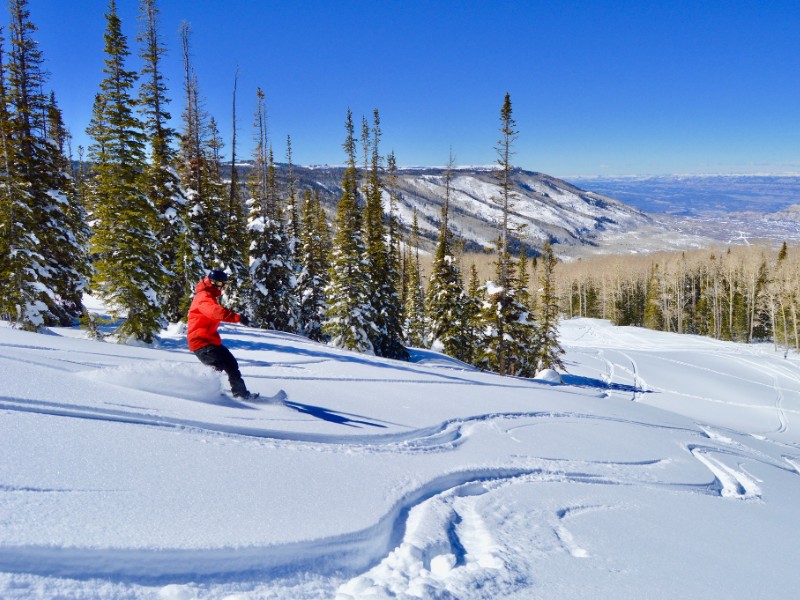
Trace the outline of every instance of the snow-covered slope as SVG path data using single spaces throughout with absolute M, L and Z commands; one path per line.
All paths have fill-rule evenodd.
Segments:
M 610 198 L 581 190 L 561 180 L 542 174 L 516 169 L 512 174 L 514 189 L 511 206 L 511 227 L 519 232 L 515 238 L 538 250 L 547 238 L 560 245 L 559 252 L 564 246 L 591 245 L 608 232 L 624 231 L 652 221 L 644 214 Z M 488 169 L 464 169 L 454 171 L 451 183 L 451 201 L 453 229 L 464 239 L 480 248 L 492 246 L 498 237 L 498 225 L 502 219 L 502 209 L 495 171 Z M 445 191 L 445 173 L 439 169 L 410 170 L 405 168 L 399 177 L 398 186 L 401 191 L 401 206 L 405 223 L 410 223 L 412 211 L 415 207 L 427 231 L 433 236 L 437 234 Z
M 336 350 L 287 335 L 228 325 L 221 334 L 240 361 L 249 387 L 266 395 L 285 388 L 290 400 L 281 405 L 239 403 L 221 395 L 221 379 L 195 361 L 179 334 L 164 338 L 159 350 L 81 340 L 81 332 L 64 328 L 43 336 L 0 327 L 0 595 L 5 599 L 54 598 L 340 598 L 787 598 L 799 588 L 797 529 L 800 524 L 800 362 L 761 346 L 747 346 L 610 325 L 598 320 L 572 320 L 561 326 L 568 368 L 564 385 L 493 376 L 429 351 L 415 351 L 413 363 L 399 363 Z

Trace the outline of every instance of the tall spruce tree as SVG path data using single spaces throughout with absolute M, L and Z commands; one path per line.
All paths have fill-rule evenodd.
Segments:
M 455 255 L 454 235 L 449 226 L 449 209 L 454 160 L 451 152 L 444 175 L 444 198 L 441 214 L 441 223 L 426 300 L 426 306 L 433 347 L 461 360 L 468 360 L 465 336 L 467 326 L 464 320 L 463 308 L 466 298 L 461 275 Z
M 55 179 L 58 183 L 61 177 L 65 177 L 65 188 L 60 195 L 55 189 L 50 194 L 51 198 L 57 199 L 57 206 L 50 224 L 55 230 L 51 232 L 54 242 L 50 258 L 54 275 L 52 288 L 57 297 L 60 323 L 64 325 L 74 324 L 84 311 L 82 300 L 83 292 L 88 286 L 91 270 L 88 253 L 88 241 L 90 234 L 80 181 L 73 177 L 66 177 L 72 170 L 67 152 L 70 136 L 63 122 L 62 114 L 56 103 L 55 94 L 51 92 L 48 106 L 46 139 L 52 152 L 54 172 L 63 174 Z
M 232 101 L 232 133 L 230 171 L 230 182 L 224 196 L 228 199 L 221 211 L 223 216 L 223 236 L 219 244 L 219 260 L 223 266 L 231 275 L 225 293 L 227 305 L 240 312 L 244 311 L 249 302 L 251 287 L 249 260 L 250 239 L 245 204 L 241 196 L 239 175 L 236 161 L 237 135 L 236 103 L 238 83 L 238 69 L 234 78 Z M 216 161 L 221 164 L 219 156 Z
M 415 208 L 413 215 L 411 236 L 410 241 L 413 248 L 413 255 L 406 260 L 409 264 L 409 279 L 405 310 L 405 336 L 410 346 L 421 348 L 426 348 L 430 345 L 428 325 L 425 310 L 425 294 L 419 255 L 420 243 L 420 237 L 417 213 Z
M 91 217 L 94 225 L 91 247 L 95 257 L 94 291 L 107 301 L 114 315 L 125 317 L 117 332 L 119 341 L 137 340 L 150 343 L 166 321 L 161 304 L 161 287 L 167 275 L 156 234 L 159 226 L 159 214 L 144 192 L 142 175 L 146 170 L 144 124 L 134 114 L 135 101 L 132 91 L 137 79 L 136 72 L 125 70 L 125 61 L 129 54 L 127 41 L 121 30 L 121 24 L 114 0 L 110 0 L 106 18 L 104 78 L 95 100 L 92 120 L 87 131 L 93 140 L 90 150 L 94 176 L 90 186 Z
M 400 322 L 404 322 L 404 310 L 405 298 L 403 276 L 401 271 L 402 255 L 402 232 L 397 213 L 397 202 L 398 198 L 397 185 L 398 178 L 395 152 L 390 152 L 387 158 L 387 191 L 389 198 L 389 204 L 387 232 L 389 276 L 393 282 L 400 310 Z
M 470 271 L 470 277 L 466 295 L 462 309 L 464 328 L 464 345 L 461 353 L 464 361 L 471 364 L 477 364 L 482 336 L 481 309 L 485 296 L 485 288 L 481 285 L 476 266 L 473 262 Z
M 328 303 L 323 331 L 329 338 L 332 345 L 361 352 L 375 354 L 372 342 L 375 334 L 375 317 L 368 293 L 369 287 L 365 244 L 362 235 L 362 220 L 358 202 L 358 176 L 355 160 L 355 144 L 352 112 L 348 109 L 345 125 L 346 137 L 343 145 L 348 159 L 342 182 L 343 191 L 337 209 L 330 279 L 326 292 Z
M 272 149 L 268 148 L 265 95 L 259 87 L 257 91 L 257 108 L 255 120 L 256 132 L 256 148 L 250 184 L 251 191 L 249 228 L 252 239 L 250 250 L 250 309 L 254 322 L 263 327 L 283 331 L 296 331 L 294 296 L 295 269 L 283 218 L 283 211 L 279 197 Z
M 381 180 L 381 159 L 379 148 L 381 134 L 379 112 L 375 109 L 373 115 L 373 125 L 370 138 L 368 134 L 365 139 L 371 148 L 370 157 L 370 165 L 364 189 L 365 200 L 364 219 L 364 234 L 366 249 L 369 288 L 368 293 L 376 320 L 372 341 L 376 354 L 384 357 L 407 360 L 408 352 L 402 344 L 402 311 L 395 285 L 395 275 L 391 269 L 383 204 L 383 186 Z
M 496 281 L 506 280 L 506 287 L 500 287 L 493 281 L 488 281 L 485 286 L 485 298 L 481 310 L 482 338 L 478 359 L 479 367 L 497 372 L 502 375 L 530 375 L 526 370 L 529 363 L 527 359 L 533 345 L 534 324 L 528 308 L 518 297 L 518 282 L 516 278 L 517 266 L 507 252 L 498 256 L 496 263 Z
M 33 36 L 37 29 L 31 20 L 26 0 L 9 0 L 11 43 L 10 62 L 6 65 L 5 56 L 0 53 L 0 134 L 3 154 L 2 175 L 3 190 L 0 194 L 0 245 L 4 264 L 0 269 L 0 316 L 16 322 L 22 328 L 33 330 L 45 325 L 70 324 L 80 313 L 80 300 L 85 283 L 85 252 L 80 240 L 79 207 L 74 205 L 78 197 L 70 194 L 67 162 L 62 150 L 66 132 L 54 97 L 44 92 L 45 74 L 42 54 Z
M 15 267 L 12 251 L 16 243 L 17 229 L 15 216 L 18 209 L 16 205 L 18 200 L 15 196 L 12 179 L 11 118 L 6 84 L 7 74 L 5 50 L 4 45 L 5 41 L 0 28 L 0 318 L 8 320 L 16 319 L 18 313 L 17 306 L 21 305 L 21 296 L 16 285 L 22 269 Z
M 302 225 L 296 187 L 297 183 L 296 177 L 294 173 L 293 154 L 291 136 L 287 136 L 287 147 L 286 152 L 287 166 L 286 170 L 287 188 L 287 198 L 285 211 L 287 222 L 287 230 L 290 248 L 295 264 L 299 264 L 299 255 L 301 231 Z
M 173 146 L 177 133 L 169 124 L 171 117 L 167 109 L 169 102 L 162 69 L 162 58 L 165 52 L 158 33 L 158 9 L 154 0 L 140 0 L 139 14 L 140 32 L 137 38 L 141 45 L 140 55 L 143 61 L 142 78 L 138 102 L 150 153 L 143 175 L 144 187 L 148 200 L 157 210 L 159 219 L 156 232 L 157 239 L 161 242 L 163 267 L 167 276 L 163 284 L 162 300 L 167 318 L 171 321 L 177 321 L 183 317 L 188 303 L 195 273 L 191 270 L 192 257 L 182 254 L 190 250 L 182 243 L 187 234 L 186 213 L 186 200 L 175 168 L 176 152 Z
M 516 124 L 513 118 L 510 97 L 507 92 L 500 114 L 501 136 L 495 148 L 498 155 L 496 172 L 502 216 L 497 246 L 496 281 L 489 281 L 486 285 L 486 297 L 481 311 L 484 333 L 484 338 L 478 363 L 484 368 L 496 371 L 503 375 L 515 375 L 524 372 L 533 342 L 533 323 L 528 308 L 519 299 L 518 282 L 515 277 L 516 268 L 509 251 L 509 220 L 513 190 L 511 157 L 513 153 L 512 145 L 517 135 Z
M 183 123 L 179 138 L 179 172 L 181 183 L 186 195 L 186 207 L 187 231 L 183 243 L 182 255 L 187 257 L 188 294 L 192 292 L 197 281 L 210 269 L 223 267 L 222 256 L 222 246 L 225 232 L 227 200 L 219 172 L 219 153 L 221 146 L 215 124 L 201 108 L 197 77 L 191 61 L 190 42 L 190 25 L 183 21 L 180 30 L 184 70 L 185 108 L 183 112 Z
M 299 333 L 316 341 L 324 341 L 325 337 L 322 328 L 325 319 L 326 299 L 325 290 L 328 284 L 330 264 L 329 249 L 332 241 L 318 192 L 313 195 L 308 188 L 305 192 L 302 210 L 302 227 L 300 231 L 300 241 L 298 245 L 299 271 L 296 290 L 298 309 L 298 329 Z
M 536 332 L 533 361 L 536 370 L 549 369 L 565 369 L 561 357 L 564 353 L 558 339 L 558 327 L 560 310 L 555 277 L 555 269 L 558 262 L 553 251 L 551 242 L 548 238 L 543 247 L 540 261 L 541 269 L 539 280 L 539 289 L 537 305 L 539 309 Z

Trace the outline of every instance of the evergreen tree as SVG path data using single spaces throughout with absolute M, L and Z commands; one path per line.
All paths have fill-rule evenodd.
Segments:
M 348 109 L 346 121 L 346 138 L 343 146 L 349 158 L 342 183 L 343 191 L 337 209 L 330 281 L 326 291 L 328 306 L 323 331 L 329 338 L 332 345 L 367 353 L 376 353 L 371 341 L 374 337 L 375 319 L 368 294 L 369 287 L 365 246 L 362 235 L 361 216 L 357 201 L 358 188 L 352 114 Z
M 405 303 L 405 298 L 403 280 L 403 276 L 401 272 L 402 254 L 401 250 L 402 238 L 402 233 L 399 221 L 397 217 L 397 166 L 394 152 L 390 152 L 387 158 L 387 190 L 389 198 L 388 229 L 387 237 L 388 247 L 388 260 L 387 264 L 390 278 L 393 282 L 401 313 L 400 318 L 402 323 L 404 319 L 402 313 Z
M 419 255 L 420 238 L 417 214 L 415 208 L 412 224 L 411 239 L 414 255 L 408 262 L 410 263 L 408 289 L 405 310 L 405 335 L 409 345 L 420 348 L 429 348 L 429 331 L 425 311 L 425 297 Z
M 643 326 L 650 329 L 661 330 L 663 325 L 663 314 L 661 309 L 660 294 L 660 281 L 658 264 L 652 266 L 647 284 L 644 314 Z
M 516 284 L 516 266 L 510 256 L 500 253 L 496 263 L 496 273 L 497 281 L 506 280 L 506 287 L 502 287 L 492 281 L 488 281 L 485 286 L 485 299 L 481 308 L 482 340 L 478 358 L 478 365 L 482 368 L 494 371 L 502 375 L 530 375 L 528 358 L 533 347 L 534 339 L 534 325 L 528 307 L 517 298 L 518 290 Z M 498 241 L 498 245 L 502 247 L 502 241 Z
M 317 341 L 325 340 L 322 328 L 325 318 L 326 297 L 325 292 L 328 282 L 330 265 L 329 250 L 331 243 L 330 233 L 320 201 L 318 193 L 312 195 L 310 190 L 305 191 L 302 214 L 302 227 L 300 232 L 299 259 L 300 268 L 296 291 L 298 307 L 298 333 Z
M 402 344 L 402 312 L 395 286 L 395 274 L 391 269 L 383 204 L 383 188 L 380 178 L 380 164 L 379 143 L 381 135 L 379 113 L 375 108 L 371 142 L 371 161 L 364 191 L 366 200 L 364 214 L 364 234 L 366 249 L 369 288 L 368 293 L 376 320 L 371 341 L 377 355 L 390 358 L 408 360 L 408 352 Z
M 250 294 L 250 271 L 248 258 L 250 239 L 245 204 L 241 196 L 239 175 L 236 163 L 236 134 L 237 130 L 236 111 L 236 94 L 238 82 L 238 70 L 234 79 L 232 110 L 232 135 L 230 168 L 232 177 L 228 186 L 223 183 L 221 177 L 221 158 L 217 152 L 212 152 L 213 165 L 219 165 L 218 169 L 212 169 L 213 176 L 219 179 L 219 185 L 222 189 L 221 197 L 222 205 L 221 209 L 223 236 L 218 246 L 219 263 L 232 275 L 225 289 L 225 297 L 226 305 L 239 312 L 245 311 Z
M 189 267 L 192 263 L 192 258 L 181 253 L 190 250 L 181 243 L 186 238 L 186 200 L 175 169 L 176 153 L 172 143 L 178 134 L 169 124 L 171 116 L 167 110 L 169 101 L 162 71 L 162 60 L 165 50 L 160 41 L 157 28 L 159 12 L 154 0 L 140 0 L 140 15 L 141 29 L 138 40 L 142 45 L 141 56 L 144 64 L 138 102 L 150 151 L 150 155 L 143 174 L 144 187 L 148 200 L 157 210 L 159 218 L 155 237 L 161 242 L 163 267 L 167 277 L 163 284 L 162 300 L 166 315 L 171 322 L 182 318 L 185 314 L 195 273 Z
M 426 308 L 433 347 L 461 360 L 469 360 L 465 338 L 468 328 L 464 314 L 465 293 L 458 264 L 455 256 L 453 234 L 449 227 L 449 205 L 451 189 L 452 171 L 454 163 L 451 153 L 445 175 L 445 194 L 442 210 L 441 223 L 426 300 Z
M 464 328 L 464 339 L 462 353 L 464 361 L 471 364 L 477 364 L 483 331 L 481 321 L 481 308 L 485 299 L 484 288 L 481 284 L 478 274 L 476 264 L 471 265 L 469 284 L 462 309 Z
M 43 90 L 46 77 L 41 53 L 33 36 L 37 29 L 30 19 L 26 0 L 10 0 L 11 32 L 11 60 L 7 67 L 4 55 L 0 54 L 0 133 L 3 157 L 0 199 L 0 248 L 4 263 L 0 270 L 0 316 L 15 322 L 24 329 L 35 330 L 42 326 L 57 324 L 68 325 L 81 314 L 80 300 L 85 283 L 85 251 L 81 241 L 80 206 L 76 206 L 77 197 L 70 193 L 64 145 L 67 134 L 53 95 L 47 95 Z
M 145 170 L 145 137 L 142 124 L 133 112 L 136 102 L 130 94 L 137 78 L 135 73 L 125 69 L 125 61 L 129 53 L 126 39 L 122 32 L 115 1 L 109 0 L 105 38 L 105 75 L 95 100 L 92 119 L 88 132 L 94 141 L 89 151 L 94 164 L 94 178 L 89 189 L 94 229 L 91 241 L 95 262 L 94 290 L 112 307 L 112 314 L 127 317 L 118 329 L 119 342 L 135 339 L 149 343 L 166 321 L 160 302 L 160 289 L 166 275 L 156 233 L 160 216 L 143 191 L 142 174 Z
M 214 268 L 222 268 L 222 245 L 225 233 L 227 202 L 222 202 L 225 195 L 219 171 L 219 164 L 221 144 L 215 122 L 201 110 L 197 78 L 191 62 L 190 43 L 190 26 L 183 22 L 180 31 L 183 52 L 185 105 L 183 116 L 183 126 L 179 138 L 179 174 L 186 197 L 186 207 L 187 231 L 181 245 L 181 255 L 186 257 L 187 285 L 187 294 L 192 294 L 195 284 L 205 273 Z
M 513 189 L 511 158 L 512 154 L 511 146 L 517 135 L 509 94 L 506 93 L 500 116 L 501 124 L 501 137 L 496 147 L 498 158 L 497 176 L 502 212 L 496 267 L 496 282 L 490 280 L 486 285 L 486 296 L 481 313 L 484 330 L 484 341 L 480 352 L 479 365 L 504 375 L 525 374 L 533 341 L 533 323 L 528 308 L 519 299 L 514 264 L 509 251 L 509 219 Z
M 249 228 L 252 239 L 250 251 L 250 308 L 254 321 L 262 327 L 284 331 L 296 331 L 294 298 L 295 270 L 291 249 L 283 220 L 282 209 L 278 196 L 277 184 L 272 150 L 267 148 L 266 107 L 264 93 L 258 88 L 256 121 L 257 139 L 255 163 L 251 179 L 251 208 Z
M 564 353 L 558 340 L 559 302 L 556 291 L 555 270 L 557 263 L 550 240 L 547 240 L 542 250 L 540 263 L 542 268 L 539 280 L 539 313 L 536 334 L 536 341 L 534 345 L 533 365 L 537 371 L 544 369 L 565 369 L 561 357 Z
M 72 171 L 67 152 L 67 148 L 70 136 L 63 122 L 62 114 L 56 103 L 55 94 L 51 92 L 47 115 L 47 134 L 46 139 L 52 150 L 54 172 L 62 174 L 56 179 L 57 183 L 62 177 L 65 186 L 63 194 L 59 194 L 54 190 L 50 196 L 59 200 L 50 223 L 54 230 L 49 233 L 53 236 L 53 246 L 50 258 L 55 276 L 53 280 L 53 290 L 57 296 L 60 310 L 60 325 L 72 325 L 84 312 L 82 297 L 91 276 L 91 267 L 88 254 L 88 241 L 90 234 L 80 181 L 66 176 Z
M 289 240 L 289 244 L 295 265 L 299 265 L 299 257 L 301 232 L 302 224 L 296 191 L 296 186 L 297 182 L 294 174 L 293 155 L 291 136 L 287 136 L 287 148 L 286 152 L 287 166 L 287 184 L 288 192 L 286 208 L 286 213 L 288 222 L 287 227 L 287 232 Z
M 18 233 L 17 218 L 19 199 L 12 184 L 12 164 L 13 152 L 11 146 L 12 141 L 11 120 L 6 82 L 6 64 L 4 40 L 0 34 L 0 160 L 0 232 L 0 318 L 8 320 L 16 319 L 19 312 L 17 307 L 23 305 L 18 283 L 23 272 L 22 263 L 18 262 L 16 249 Z

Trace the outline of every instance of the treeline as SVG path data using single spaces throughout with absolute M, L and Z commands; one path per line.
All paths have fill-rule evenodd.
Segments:
M 103 299 L 118 322 L 117 341 L 150 343 L 165 324 L 183 319 L 196 284 L 211 268 L 222 268 L 232 275 L 224 303 L 262 327 L 297 333 L 341 347 L 399 359 L 408 358 L 407 346 L 433 346 L 463 360 L 504 374 L 531 375 L 540 367 L 561 367 L 552 248 L 543 248 L 541 293 L 529 293 L 526 260 L 511 257 L 508 250 L 508 215 L 514 199 L 510 158 L 516 133 L 508 94 L 501 110 L 497 189 L 505 216 L 499 230 L 496 281 L 479 282 L 474 271 L 466 290 L 445 205 L 432 273 L 427 287 L 420 267 L 418 230 L 404 233 L 396 216 L 396 157 L 382 155 L 380 118 L 377 108 L 369 121 L 362 116 L 359 137 L 349 110 L 345 121 L 343 190 L 332 229 L 313 191 L 299 189 L 293 176 L 291 138 L 284 143 L 288 177 L 278 184 L 273 144 L 268 135 L 265 95 L 256 89 L 255 144 L 247 181 L 241 181 L 236 166 L 236 88 L 234 84 L 229 179 L 223 179 L 223 145 L 215 118 L 204 111 L 199 82 L 192 62 L 190 26 L 181 25 L 183 110 L 180 130 L 173 129 L 162 65 L 165 50 L 159 34 L 156 0 L 140 0 L 137 46 L 142 68 L 137 72 L 127 67 L 131 51 L 113 0 L 109 1 L 106 17 L 103 78 L 95 96 L 87 152 L 80 148 L 75 162 L 54 93 L 44 94 L 43 58 L 33 38 L 35 31 L 25 0 L 10 0 L 10 57 L 0 48 L 0 251 L 0 317 L 30 331 L 83 319 L 93 332 L 97 328 L 80 301 L 87 291 Z M 452 160 L 446 176 L 449 200 Z
M 632 325 L 670 332 L 698 334 L 718 339 L 744 342 L 769 341 L 786 348 L 800 348 L 800 248 L 789 248 L 785 242 L 779 250 L 764 247 L 742 246 L 712 250 L 619 257 L 597 257 L 558 265 L 558 276 L 561 310 L 569 317 L 578 316 L 610 319 L 616 325 Z

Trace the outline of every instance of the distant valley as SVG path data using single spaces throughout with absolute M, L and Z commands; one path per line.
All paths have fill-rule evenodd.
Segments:
M 692 216 L 738 212 L 775 213 L 795 205 L 800 205 L 800 176 L 677 176 L 598 178 L 570 178 L 570 182 L 578 187 L 615 198 L 642 211 L 653 214 L 661 213 L 684 216 Z

